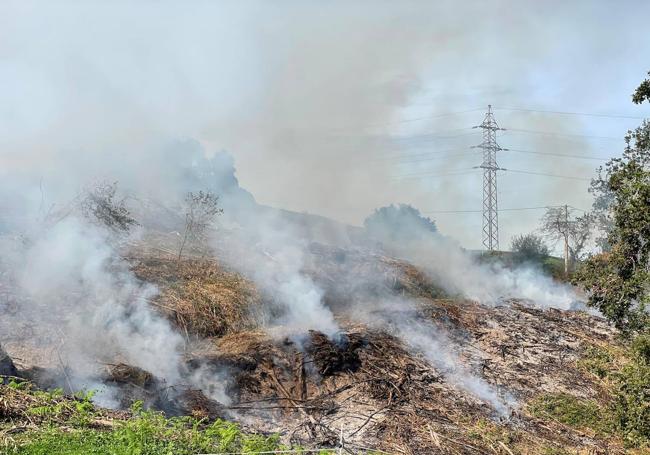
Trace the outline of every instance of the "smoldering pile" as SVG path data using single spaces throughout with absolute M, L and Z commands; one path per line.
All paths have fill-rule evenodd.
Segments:
M 0 377 L 4 378 L 9 377 L 17 376 L 18 372 L 12 360 L 0 344 Z
M 288 441 L 309 445 L 332 445 L 338 440 L 342 426 L 350 443 L 410 453 L 430 453 L 437 437 L 457 441 L 446 443 L 455 450 L 473 444 L 465 428 L 467 421 L 495 421 L 495 410 L 435 363 L 439 359 L 454 354 L 453 361 L 464 364 L 468 375 L 485 378 L 484 386 L 502 388 L 501 372 L 511 380 L 518 396 L 539 377 L 545 381 L 540 388 L 565 383 L 559 363 L 549 359 L 546 352 L 576 352 L 577 346 L 559 336 L 545 338 L 544 332 L 536 330 L 550 314 L 534 313 L 540 324 L 527 323 L 534 330 L 524 344 L 542 343 L 542 353 L 533 359 L 558 368 L 538 369 L 519 367 L 514 358 L 521 340 L 508 340 L 509 333 L 530 333 L 517 326 L 526 313 L 512 306 L 496 309 L 457 299 L 440 299 L 444 294 L 416 268 L 405 262 L 361 249 L 336 249 L 313 244 L 299 269 L 290 271 L 308 276 L 311 284 L 322 292 L 322 302 L 335 315 L 340 330 L 332 335 L 316 330 L 283 330 L 269 336 L 268 314 L 263 313 L 265 296 L 248 280 L 210 258 L 182 258 L 128 255 L 129 269 L 140 281 L 157 283 L 158 293 L 147 298 L 148 314 L 174 331 L 173 343 L 158 342 L 156 355 L 173 363 L 156 362 L 155 369 L 127 358 L 102 359 L 104 371 L 94 378 L 116 398 L 116 407 L 127 408 L 135 399 L 171 415 L 192 415 L 209 418 L 224 417 L 241 422 L 258 431 L 279 432 Z M 39 385 L 65 384 L 66 365 L 49 375 L 57 380 L 44 382 L 45 374 L 28 376 Z M 566 327 L 552 319 L 548 319 L 560 333 L 582 330 L 577 323 Z M 438 331 L 450 332 L 449 346 L 436 347 Z M 410 323 L 422 325 L 417 342 L 407 336 Z M 492 346 L 491 339 L 497 339 L 516 348 Z M 174 381 L 160 372 L 174 371 Z M 508 328 L 497 333 L 493 328 L 507 324 Z M 182 333 L 182 348 L 173 345 Z M 126 347 L 128 338 L 117 340 Z M 535 377 L 526 376 L 528 371 L 535 371 Z

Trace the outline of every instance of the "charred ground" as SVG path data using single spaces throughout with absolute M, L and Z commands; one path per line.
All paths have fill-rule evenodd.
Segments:
M 528 302 L 507 301 L 491 307 L 448 296 L 409 263 L 359 249 L 339 249 L 313 244 L 304 271 L 325 290 L 324 300 L 334 313 L 341 330 L 331 338 L 318 331 L 289 333 L 267 325 L 262 307 L 273 303 L 249 280 L 221 265 L 217 259 L 195 258 L 179 260 L 171 255 L 133 250 L 127 257 L 137 278 L 158 285 L 159 293 L 149 304 L 171 321 L 185 337 L 184 370 L 186 376 L 205 368 L 214 376 L 217 390 L 199 390 L 184 384 L 167 384 L 142 369 L 116 361 L 102 365 L 104 382 L 120 389 L 123 409 L 138 400 L 170 415 L 188 415 L 205 419 L 223 418 L 239 422 L 247 430 L 278 434 L 288 443 L 322 447 L 336 445 L 342 428 L 349 447 L 371 447 L 391 453 L 604 453 L 624 453 L 622 441 L 613 434 L 588 423 L 569 424 L 556 414 L 553 400 L 570 397 L 598 412 L 612 400 L 608 384 L 588 367 L 594 352 L 617 353 L 616 333 L 602 319 L 580 312 L 535 308 Z M 357 322 L 355 300 L 362 294 L 364 299 L 377 295 L 377 305 L 364 305 L 368 312 L 381 314 L 383 320 L 398 320 L 404 312 L 441 332 L 466 370 L 497 390 L 509 407 L 499 411 L 449 378 L 450 371 L 432 365 L 420 352 L 400 339 L 389 325 Z M 23 349 L 15 361 L 19 368 L 14 373 L 45 387 L 65 379 L 65 365 L 39 365 L 43 349 Z M 5 391 L 2 419 L 14 425 L 23 418 Z M 10 355 L 19 341 L 3 338 Z M 406 297 L 413 305 L 400 305 Z M 385 295 L 394 297 L 387 306 Z

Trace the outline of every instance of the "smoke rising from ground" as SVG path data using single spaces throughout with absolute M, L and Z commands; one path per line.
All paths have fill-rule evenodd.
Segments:
M 487 304 L 497 304 L 510 297 L 529 299 L 538 305 L 568 308 L 573 298 L 571 291 L 532 271 L 482 265 L 450 239 L 430 231 L 427 225 L 409 223 L 396 218 L 389 230 L 401 232 L 397 239 L 374 239 L 366 232 L 317 217 L 286 212 L 257 205 L 247 192 L 238 187 L 231 161 L 220 154 L 208 159 L 193 146 L 178 143 L 179 150 L 195 152 L 193 160 L 186 160 L 185 154 L 165 152 L 164 157 L 177 157 L 176 166 L 166 161 L 160 170 L 174 186 L 178 195 L 168 200 L 173 204 L 185 190 L 206 187 L 224 195 L 222 202 L 228 209 L 214 231 L 213 245 L 220 259 L 252 280 L 264 296 L 264 305 L 258 321 L 273 335 L 298 339 L 308 330 L 320 330 L 335 339 L 341 325 L 334 315 L 353 314 L 354 320 L 390 331 L 428 359 L 452 384 L 473 394 L 503 415 L 515 403 L 467 369 L 455 352 L 454 344 L 442 329 L 422 320 L 413 301 L 395 300 L 390 291 L 367 292 L 381 288 L 381 276 L 364 275 L 347 269 L 345 260 L 339 265 L 346 282 L 353 284 L 348 296 L 349 309 L 333 308 L 326 302 L 333 283 L 323 283 L 309 271 L 312 242 L 316 241 L 337 247 L 371 249 L 375 240 L 383 241 L 382 250 L 409 260 L 428 274 L 436 285 L 453 295 L 459 295 Z M 79 217 L 74 202 L 54 206 L 73 207 L 50 226 L 32 222 L 23 226 L 24 241 L 12 244 L 13 255 L 6 255 L 7 268 L 17 271 L 15 279 L 24 297 L 25 314 L 39 314 L 44 328 L 60 322 L 65 360 L 74 373 L 72 387 L 93 387 L 101 382 L 92 366 L 103 359 L 108 362 L 117 359 L 149 371 L 168 384 L 190 383 L 223 402 L 228 400 L 224 373 L 204 366 L 188 374 L 181 362 L 183 339 L 166 320 L 154 313 L 147 301 L 157 294 L 155 288 L 137 281 L 118 252 L 116 240 L 101 228 Z M 150 205 L 159 209 L 152 213 L 142 208 L 139 194 L 128 188 L 136 213 L 156 221 L 154 226 L 145 223 L 144 230 L 162 226 L 180 227 L 181 214 L 173 206 L 165 208 L 164 197 L 172 190 L 166 187 L 158 200 L 150 189 Z M 109 389 L 98 397 L 104 404 L 114 404 L 113 391 Z M 26 204 L 6 213 L 39 212 Z M 399 313 L 383 313 L 376 310 L 391 306 Z
M 481 140 L 470 131 L 459 132 L 459 139 L 440 139 L 430 135 L 480 123 L 482 113 L 458 118 L 433 116 L 489 104 L 520 105 L 522 99 L 544 106 L 550 99 L 564 99 L 582 83 L 588 61 L 569 64 L 583 47 L 576 48 L 575 18 L 593 26 L 583 29 L 601 51 L 604 10 L 589 3 L 574 4 L 564 20 L 555 20 L 554 5 L 511 10 L 512 20 L 492 33 L 504 8 L 485 10 L 480 2 L 458 11 L 457 2 L 344 3 L 312 4 L 288 2 L 272 6 L 262 2 L 173 4 L 42 3 L 10 2 L 0 21 L 0 95 L 0 227 L 5 278 L 12 280 L 20 291 L 25 313 L 49 327 L 59 324 L 65 342 L 61 351 L 83 385 L 95 379 L 87 364 L 117 355 L 173 384 L 181 379 L 180 357 L 182 338 L 146 305 L 156 289 L 136 281 L 108 235 L 72 213 L 50 227 L 41 226 L 47 212 L 65 210 L 88 182 L 100 179 L 118 181 L 142 216 L 142 224 L 172 231 L 183 217 L 174 211 L 187 191 L 208 188 L 221 196 L 231 234 L 227 263 L 255 281 L 269 300 L 263 323 L 297 332 L 313 328 L 334 336 L 341 325 L 325 302 L 325 287 L 304 271 L 310 242 L 323 234 L 336 244 L 350 245 L 350 230 L 332 223 L 306 222 L 256 205 L 252 195 L 238 186 L 230 150 L 239 169 L 238 175 L 260 203 L 322 214 L 357 224 L 374 208 L 401 199 L 427 210 L 479 207 L 479 175 L 394 181 L 393 176 L 417 172 L 441 173 L 479 164 L 478 157 L 470 155 L 432 162 L 406 163 L 405 153 L 463 149 Z M 509 298 L 526 298 L 540 305 L 569 308 L 575 299 L 571 290 L 531 270 L 477 264 L 473 257 L 445 238 L 432 237 L 417 243 L 386 244 L 385 249 L 418 265 L 445 291 L 491 305 Z M 397 324 L 397 334 L 448 372 L 451 379 L 494 404 L 501 400 L 479 380 L 465 374 L 454 357 L 444 353 L 450 341 L 412 318 Z M 511 205 L 526 206 L 534 193 L 559 197 L 580 194 L 574 181 L 562 180 L 531 184 L 515 176 L 500 188 L 513 195 Z M 583 125 L 537 114 L 532 129 L 574 133 Z M 445 232 L 459 233 L 463 244 L 474 243 L 480 228 L 460 220 L 440 222 Z M 514 131 L 501 145 L 536 150 L 549 146 L 545 139 L 525 140 Z M 527 167 L 567 175 L 564 162 L 532 156 Z M 631 56 L 620 52 L 620 42 L 629 42 L 627 33 L 607 35 L 607 47 L 617 59 Z M 554 151 L 586 153 L 593 145 L 575 136 L 573 145 L 553 144 Z M 559 80 L 567 81 L 565 92 L 538 82 L 541 65 Z M 507 224 L 513 233 L 529 231 L 531 222 L 518 219 Z M 608 88 L 608 74 L 590 73 L 593 84 Z M 588 173 L 587 164 L 573 166 L 571 174 Z M 196 384 L 215 383 L 198 371 Z M 419 134 L 429 137 L 403 140 L 394 136 Z M 572 201 L 534 200 L 534 205 Z M 401 122 L 411 117 L 425 117 L 424 122 Z M 376 160 L 385 155 L 399 155 L 397 160 Z M 501 125 L 515 124 L 510 114 Z M 212 392 L 225 401 L 222 389 Z
M 456 243 L 438 234 L 414 243 L 403 242 L 398 245 L 390 245 L 389 250 L 398 256 L 405 258 L 425 271 L 435 282 L 452 295 L 457 295 L 489 305 L 498 304 L 509 298 L 526 299 L 539 306 L 563 309 L 569 309 L 579 300 L 571 286 L 567 284 L 559 283 L 532 266 L 522 265 L 515 267 L 506 267 L 498 262 L 481 264 L 478 255 L 464 251 Z
M 262 323 L 281 327 L 284 331 L 302 333 L 314 328 L 332 337 L 339 329 L 332 313 L 323 303 L 324 291 L 304 272 L 303 268 L 310 240 L 306 232 L 282 216 L 282 212 L 268 210 L 259 207 L 245 213 L 246 226 L 239 226 L 227 244 L 219 244 L 219 248 L 226 251 L 225 259 L 231 267 L 252 279 L 260 290 L 266 295 L 267 303 Z
M 130 271 L 128 264 L 116 253 L 108 233 L 75 216 L 70 216 L 55 224 L 14 240 L 11 257 L 7 255 L 8 248 L 3 248 L 3 270 L 5 274 L 14 274 L 16 299 L 19 303 L 18 311 L 8 319 L 30 319 L 35 322 L 33 339 L 52 340 L 51 332 L 56 331 L 55 341 L 61 345 L 57 350 L 66 366 L 72 370 L 71 384 L 60 384 L 67 388 L 83 389 L 99 382 L 99 372 L 104 366 L 102 362 L 111 363 L 117 359 L 149 371 L 169 384 L 178 383 L 181 378 L 180 359 L 183 340 L 171 327 L 168 321 L 155 313 L 147 302 L 158 292 L 153 286 L 137 282 Z

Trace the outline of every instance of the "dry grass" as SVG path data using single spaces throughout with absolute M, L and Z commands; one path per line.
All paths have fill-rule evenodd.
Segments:
M 148 258 L 134 260 L 133 270 L 138 278 L 157 284 L 160 289 L 160 293 L 153 303 L 180 327 L 187 336 L 194 335 L 205 337 L 219 336 L 252 328 L 255 320 L 255 310 L 259 308 L 261 297 L 253 284 L 238 274 L 228 270 L 212 260 L 188 259 L 179 261 L 169 258 Z

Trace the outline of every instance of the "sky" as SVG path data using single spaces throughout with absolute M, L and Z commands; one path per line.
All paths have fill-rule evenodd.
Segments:
M 481 142 L 480 124 L 490 103 L 500 126 L 499 145 L 512 150 L 500 152 L 498 186 L 499 207 L 506 209 L 568 204 L 583 210 L 590 208 L 589 181 L 596 168 L 621 152 L 624 133 L 650 115 L 650 105 L 632 105 L 630 95 L 650 70 L 650 35 L 647 31 L 650 1 L 492 1 L 378 1 L 149 1 L 129 2 L 0 0 L 0 174 L 9 175 L 29 169 L 48 177 L 80 181 L 98 172 L 113 173 L 118 180 L 126 170 L 125 159 L 178 139 L 195 139 L 209 154 L 225 150 L 233 155 L 240 184 L 266 205 L 322 215 L 358 226 L 378 206 L 408 202 L 436 221 L 440 230 L 471 249 L 481 247 L 482 181 L 479 150 L 470 147 Z M 535 231 L 544 210 L 505 210 L 499 213 L 501 248 L 507 248 L 513 235 Z M 571 179 L 526 173 L 520 171 L 560 175 Z

